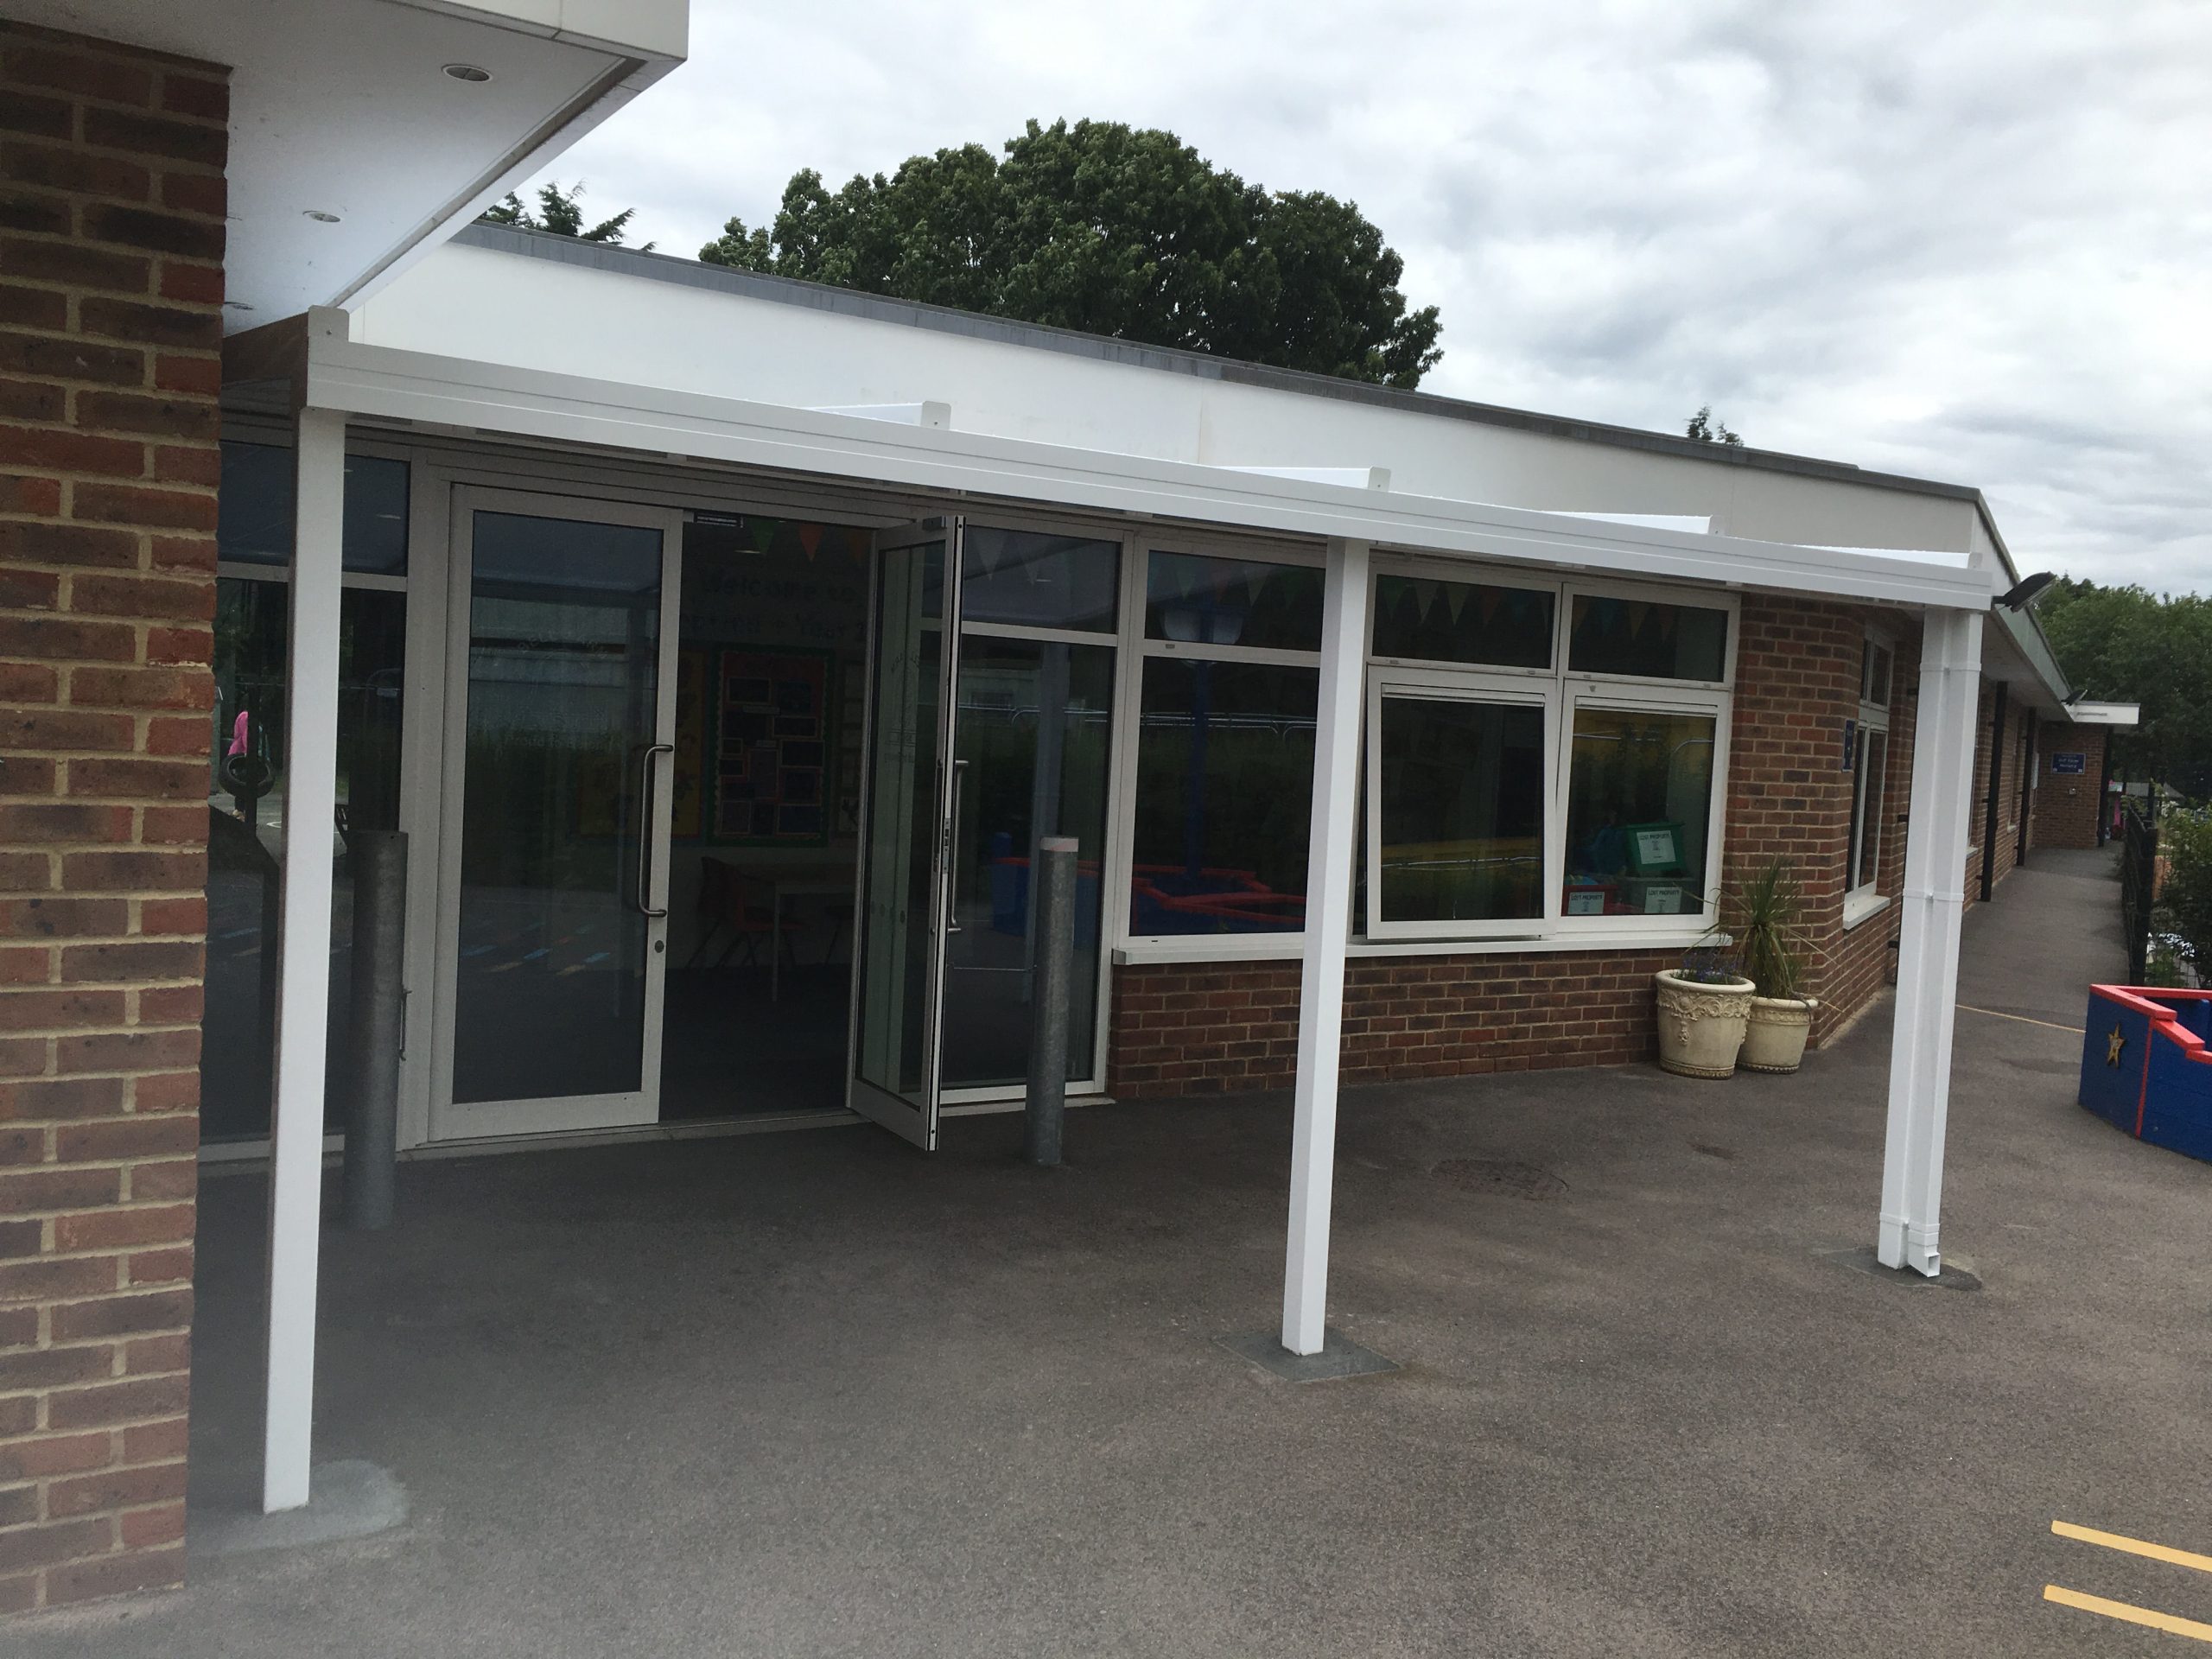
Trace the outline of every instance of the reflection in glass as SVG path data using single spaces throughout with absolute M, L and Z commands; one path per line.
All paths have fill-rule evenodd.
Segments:
M 1186 643 L 1319 651 L 1321 633 L 1323 578 L 1319 568 L 1154 551 L 1147 564 L 1146 632 L 1152 639 Z
M 947 942 L 943 1080 L 947 1088 L 1021 1083 L 1027 1075 L 1035 925 L 1032 878 L 1039 838 L 1071 836 L 1078 841 L 1073 968 L 1070 981 L 1068 1077 L 1077 1081 L 1091 1073 L 1096 1031 L 1102 861 L 1104 845 L 1114 656 L 1110 647 L 966 637 L 961 642 L 955 752 L 964 766 L 955 841 L 953 914 L 956 925 Z M 963 582 L 963 611 L 971 589 Z
M 1117 542 L 972 525 L 964 531 L 961 597 L 963 620 L 1109 632 L 1116 625 L 1121 545 Z
M 1571 671 L 1718 682 L 1725 676 L 1727 613 L 1724 610 L 1604 595 L 1576 594 L 1573 601 L 1568 666 Z
M 1377 657 L 1542 670 L 1551 665 L 1554 595 L 1547 592 L 1455 582 L 1383 575 L 1376 579 L 1373 654 Z
M 1544 713 L 1542 708 L 1386 696 L 1379 710 L 1379 768 L 1380 915 L 1383 921 L 1488 921 L 1541 918 L 1543 913 Z
M 1131 931 L 1139 936 L 1300 931 L 1304 925 L 1319 671 L 1310 668 L 1157 658 L 1143 663 L 1133 856 Z
M 453 1096 L 459 1103 L 631 1093 L 641 1086 L 647 930 L 636 889 L 643 833 L 640 762 L 655 731 L 662 552 L 658 530 L 478 511 L 474 524 Z
M 1704 904 L 1707 834 L 1710 819 L 1716 723 L 1713 715 L 1632 711 L 1584 707 L 1574 713 L 1567 821 L 1567 870 L 1562 909 L 1566 915 L 1699 914 Z
M 944 543 L 941 541 L 883 550 L 878 564 L 861 894 L 861 918 L 855 1076 L 921 1109 L 928 1104 L 931 978 L 936 943 L 934 858 L 940 831 L 939 734 L 944 641 Z
M 283 583 L 221 577 L 217 583 L 207 890 L 208 921 L 201 1054 L 201 1134 L 208 1141 L 263 1135 L 269 1129 L 280 868 L 285 802 L 284 756 L 288 587 Z M 333 837 L 334 886 L 327 1118 L 334 1125 L 341 1111 L 349 1017 L 353 889 L 345 839 L 353 830 L 397 828 L 405 594 L 346 588 L 341 596 L 337 788 L 340 823 Z
M 293 452 L 289 448 L 227 440 L 222 442 L 218 542 L 219 558 L 227 562 L 283 566 L 291 563 L 296 479 Z M 342 538 L 342 568 L 353 572 L 404 575 L 407 570 L 409 472 L 404 461 L 350 454 L 346 459 Z

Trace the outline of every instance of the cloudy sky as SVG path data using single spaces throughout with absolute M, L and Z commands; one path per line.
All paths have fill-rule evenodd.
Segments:
M 2022 568 L 2212 593 L 2212 6 L 2148 0 L 1909 3 L 1884 0 L 1671 0 L 1671 3 L 1138 0 L 1065 7 L 1027 0 L 810 0 L 804 5 L 694 0 L 691 61 L 562 159 L 558 177 L 588 181 L 588 207 L 637 207 L 633 238 L 689 255 L 733 213 L 766 223 L 791 171 L 813 165 L 832 183 L 969 139 L 996 146 L 1027 118 L 1089 117 L 1171 128 L 1217 163 L 1274 188 L 1321 188 L 1357 201 L 1405 257 L 1410 301 L 1441 306 L 1446 356 L 1424 389 L 1544 411 L 1670 430 L 1706 402 L 1752 444 L 1981 486 Z

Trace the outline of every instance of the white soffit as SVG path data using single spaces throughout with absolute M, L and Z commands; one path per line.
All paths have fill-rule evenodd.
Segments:
M 1992 594 L 1990 574 L 1955 566 L 1680 531 L 1153 458 L 631 385 L 357 343 L 346 338 L 346 318 L 324 311 L 308 318 L 301 396 L 305 405 L 387 419 L 754 467 L 773 472 L 1307 536 L 1363 540 L 1389 547 L 1649 577 L 1950 607 L 1986 609 Z
M 430 4 L 391 0 L 0 0 L 0 14 L 75 34 L 198 59 L 232 68 L 226 281 L 231 331 L 360 296 L 398 271 L 683 59 L 689 0 L 491 0 L 480 4 Z M 448 63 L 487 70 L 491 79 L 469 83 L 442 73 Z

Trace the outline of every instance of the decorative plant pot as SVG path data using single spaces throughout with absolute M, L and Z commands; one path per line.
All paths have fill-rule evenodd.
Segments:
M 1669 969 L 1655 974 L 1661 1066 L 1672 1074 L 1722 1079 L 1732 1076 L 1745 1037 L 1748 1017 L 1756 986 L 1749 978 L 1708 983 L 1688 978 Z
M 1799 1070 L 1808 1038 L 1810 1020 L 1818 1005 L 1816 999 L 1773 999 L 1754 996 L 1750 1001 L 1746 1034 L 1738 1060 L 1745 1068 L 1764 1072 L 1789 1073 Z

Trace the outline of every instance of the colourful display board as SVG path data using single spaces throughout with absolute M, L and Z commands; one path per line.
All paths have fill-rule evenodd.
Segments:
M 830 831 L 836 709 L 832 701 L 835 656 L 828 651 L 738 646 L 720 649 L 715 665 L 709 840 L 743 845 L 799 847 L 826 845 Z

